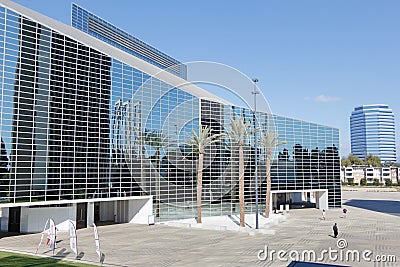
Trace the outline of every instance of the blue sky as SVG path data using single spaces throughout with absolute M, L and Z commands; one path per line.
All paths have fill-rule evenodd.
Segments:
M 340 128 L 342 156 L 350 153 L 349 128 L 349 116 L 356 105 L 381 103 L 389 105 L 395 112 L 398 154 L 400 156 L 400 17 L 400 0 L 345 0 L 327 1 L 323 0 L 249 1 L 163 1 L 83 0 L 17 0 L 13 1 L 70 25 L 70 13 L 71 1 L 80 5 L 160 50 L 183 62 L 200 60 L 217 62 L 229 65 L 252 77 L 257 77 L 260 81 L 258 85 L 266 97 L 274 113 Z

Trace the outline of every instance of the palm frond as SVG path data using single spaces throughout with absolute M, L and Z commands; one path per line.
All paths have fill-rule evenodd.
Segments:
M 154 130 L 150 131 L 146 130 L 145 131 L 143 134 L 142 138 L 145 144 L 149 146 L 158 147 L 163 146 L 166 142 L 167 144 L 168 140 L 167 137 L 162 134 L 162 132 Z
M 244 117 L 239 117 L 241 118 L 231 119 L 230 126 L 229 126 L 227 131 L 230 138 L 233 142 L 237 142 L 245 140 L 247 137 L 255 133 L 257 129 L 251 129 L 251 121 L 244 122 Z
M 276 147 L 287 143 L 286 141 L 282 141 L 278 142 L 279 138 L 279 135 L 269 131 L 265 131 L 261 137 L 260 136 L 259 145 L 260 145 L 268 149 L 271 149 Z
M 207 126 L 204 126 L 200 127 L 198 135 L 196 131 L 192 130 L 192 137 L 188 139 L 185 143 L 192 145 L 192 149 L 198 152 L 203 152 L 207 146 L 217 142 L 220 142 L 222 138 L 223 138 L 227 135 L 223 133 L 219 134 L 213 134 L 211 133 L 211 129 Z

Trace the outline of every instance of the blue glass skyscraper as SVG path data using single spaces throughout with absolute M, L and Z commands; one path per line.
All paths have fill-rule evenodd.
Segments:
M 351 115 L 350 120 L 351 142 L 351 152 L 356 156 L 362 159 L 364 159 L 370 154 L 377 156 L 381 159 L 382 162 L 396 162 L 395 121 L 393 112 L 388 105 L 382 104 L 372 104 L 370 105 L 363 105 L 355 108 Z

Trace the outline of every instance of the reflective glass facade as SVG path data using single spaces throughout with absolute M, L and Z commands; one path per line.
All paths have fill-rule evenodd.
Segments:
M 186 80 L 186 66 L 178 61 L 145 43 L 133 36 L 90 12 L 75 4 L 72 4 L 71 22 L 72 26 L 91 35 L 112 45 L 120 49 L 144 60 L 162 69 L 164 69 Z
M 351 115 L 350 120 L 351 142 L 351 150 L 354 155 L 362 159 L 364 159 L 370 154 L 377 156 L 381 159 L 382 162 L 388 161 L 389 162 L 396 162 L 395 122 L 394 115 L 392 109 L 390 109 L 388 105 L 376 104 L 378 105 L 365 105 L 355 108 Z
M 258 140 L 264 131 L 272 131 L 279 135 L 279 141 L 286 141 L 286 144 L 280 146 L 273 150 L 271 169 L 272 191 L 294 191 L 328 189 L 328 207 L 341 207 L 340 164 L 338 147 L 339 141 L 339 133 L 338 129 L 272 114 L 259 113 L 257 115 L 257 127 L 261 129 L 256 135 Z M 221 183 L 216 188 L 222 192 L 230 192 L 230 202 L 236 204 L 238 171 L 238 148 L 227 138 L 221 147 L 216 147 L 215 153 L 210 153 L 213 160 L 206 172 L 205 176 L 209 175 L 210 184 L 202 187 L 210 188 L 208 194 L 219 195 L 212 191 L 216 183 Z M 242 117 L 247 121 L 251 121 L 254 129 L 254 117 L 251 111 L 242 107 L 229 106 L 202 100 L 201 119 L 201 124 L 210 126 L 217 133 L 229 128 L 231 119 Z M 256 186 L 255 179 L 255 155 L 254 136 L 250 136 L 245 143 L 245 167 L 246 201 L 249 205 L 248 212 L 252 211 L 254 207 Z M 265 204 L 266 176 L 266 150 L 257 144 L 257 164 L 258 168 L 257 175 L 261 181 L 258 186 L 262 204 Z M 224 200 L 228 199 L 227 194 L 219 193 Z M 208 180 L 203 177 L 203 182 Z
M 10 203 L 58 200 L 66 200 L 148 195 L 154 196 L 154 211 L 157 220 L 192 218 L 196 215 L 196 157 L 186 143 L 193 130 L 198 132 L 200 125 L 208 125 L 215 133 L 223 132 L 227 129 L 232 118 L 242 117 L 253 122 L 253 114 L 250 110 L 196 97 L 186 90 L 178 88 L 145 73 L 137 66 L 132 66 L 101 51 L 85 45 L 77 38 L 73 39 L 11 10 L 0 6 L 0 66 L 1 70 L 0 121 L 1 152 L 0 163 L 0 196 Z M 339 134 L 337 129 L 276 115 L 258 113 L 259 124 L 264 130 L 273 128 L 286 143 L 274 152 L 272 164 L 272 190 L 293 191 L 327 189 L 329 207 L 341 207 L 340 166 L 338 150 Z M 205 162 L 203 182 L 203 216 L 234 214 L 239 212 L 238 187 L 238 154 L 236 145 L 227 139 L 209 148 Z M 256 186 L 254 180 L 255 154 L 254 135 L 245 141 L 245 156 L 246 212 L 253 212 Z M 258 171 L 260 196 L 265 196 L 265 150 L 258 148 Z

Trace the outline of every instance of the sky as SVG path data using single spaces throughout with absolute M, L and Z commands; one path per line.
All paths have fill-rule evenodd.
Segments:
M 213 0 L 193 1 L 176 0 L 164 1 L 87 0 L 13 0 L 16 2 L 55 19 L 70 25 L 71 2 L 76 3 L 158 49 L 182 62 L 201 61 L 211 61 L 226 64 L 239 70 L 250 77 L 259 78 L 258 86 L 263 92 L 273 113 L 299 119 L 339 128 L 340 132 L 340 150 L 342 156 L 347 156 L 350 152 L 349 118 L 354 107 L 365 104 L 388 104 L 393 110 L 396 120 L 396 138 L 398 161 L 400 161 L 400 2 L 396 0 L 314 0 L 218 1 Z

